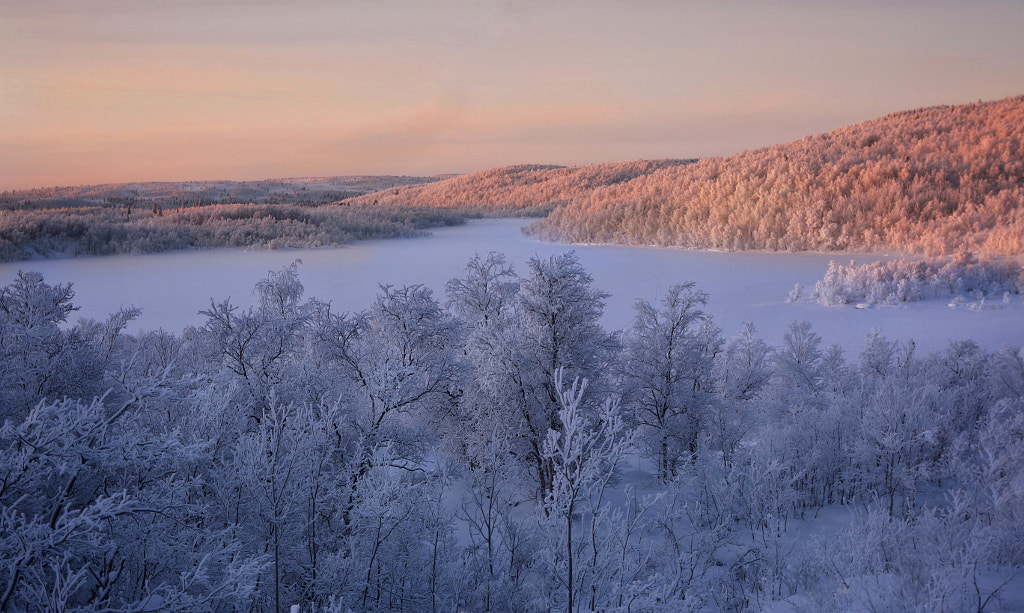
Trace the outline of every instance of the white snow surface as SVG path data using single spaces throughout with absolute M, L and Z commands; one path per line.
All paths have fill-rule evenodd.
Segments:
M 942 350 L 951 340 L 972 339 L 985 349 L 1024 345 L 1024 302 L 1019 295 L 993 309 L 948 308 L 949 298 L 860 310 L 853 305 L 829 307 L 810 301 L 809 294 L 831 261 L 862 263 L 890 258 L 886 256 L 804 253 L 716 252 L 667 248 L 558 244 L 525 238 L 520 231 L 528 219 L 470 221 L 466 226 L 433 230 L 430 237 L 366 241 L 338 248 L 252 251 L 229 249 L 32 261 L 0 264 L 0 285 L 11 283 L 19 270 L 39 270 L 49 284 L 72 282 L 80 309 L 75 316 L 102 319 L 123 305 L 142 307 L 142 316 L 128 327 L 130 331 L 161 328 L 172 331 L 204 323 L 199 311 L 230 297 L 232 303 L 244 307 L 255 303 L 252 289 L 257 281 L 300 258 L 299 274 L 307 296 L 330 301 L 336 311 L 357 311 L 369 306 L 378 292 L 378 284 L 425 284 L 443 303 L 445 282 L 462 274 L 466 263 L 474 254 L 502 251 L 520 274 L 525 272 L 527 259 L 574 250 L 600 290 L 610 293 L 603 323 L 608 329 L 620 329 L 631 325 L 634 302 L 640 298 L 656 303 L 670 285 L 689 281 L 710 294 L 707 310 L 727 336 L 737 333 L 744 321 L 753 321 L 766 341 L 777 346 L 789 321 L 808 319 L 827 344 L 838 343 L 855 357 L 870 329 L 877 327 L 893 340 L 913 339 L 920 351 Z M 796 303 L 785 300 L 796 282 L 803 286 L 804 298 Z

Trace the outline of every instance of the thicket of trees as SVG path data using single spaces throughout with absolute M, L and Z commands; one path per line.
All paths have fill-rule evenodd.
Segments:
M 673 286 L 657 304 L 639 301 L 633 327 L 611 334 L 599 326 L 604 297 L 572 254 L 528 261 L 522 276 L 498 253 L 470 260 L 463 277 L 450 281 L 444 303 L 424 287 L 382 287 L 373 305 L 358 313 L 335 313 L 329 304 L 304 297 L 296 264 L 271 274 L 255 286 L 260 302 L 249 310 L 213 300 L 199 328 L 125 334 L 123 325 L 138 313 L 125 309 L 103 322 L 64 323 L 74 310 L 72 289 L 24 272 L 0 294 L 0 609 L 84 611 L 280 611 L 299 603 L 304 611 L 747 611 L 777 600 L 811 610 L 993 611 L 1024 560 L 1024 354 L 1020 347 L 987 352 L 967 340 L 925 357 L 875 330 L 857 356 L 846 356 L 803 322 L 792 323 L 780 347 L 769 347 L 749 324 L 732 336 L 723 334 L 703 309 L 707 296 L 691 285 Z M 809 541 L 793 532 L 841 509 L 856 509 L 840 530 Z
M 845 266 L 831 262 L 823 279 L 817 282 L 812 297 L 823 304 L 836 305 L 862 301 L 872 304 L 891 304 L 917 301 L 930 298 L 952 296 L 965 299 L 969 297 L 977 300 L 1006 299 L 1024 293 L 1024 267 L 1015 259 L 974 258 L 970 254 L 962 253 L 952 258 L 933 258 L 918 260 L 897 260 Z M 795 289 L 794 299 L 800 292 Z
M 403 207 L 352 206 L 338 205 L 314 206 L 257 204 L 218 205 L 170 209 L 146 208 L 124 203 L 117 206 L 89 206 L 21 211 L 0 211 L 0 261 L 14 261 L 50 257 L 150 253 L 174 250 L 233 247 L 289 248 L 339 245 L 359 239 L 420 236 L 428 228 L 464 224 L 467 216 L 454 211 Z

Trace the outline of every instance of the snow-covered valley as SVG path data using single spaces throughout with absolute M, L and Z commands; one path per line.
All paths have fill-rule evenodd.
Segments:
M 995 305 L 933 299 L 894 307 L 827 306 L 791 294 L 794 282 L 810 288 L 833 257 L 819 254 L 729 253 L 622 247 L 561 245 L 524 239 L 518 221 L 484 221 L 421 238 L 361 243 L 347 248 L 293 251 L 211 251 L 29 262 L 0 268 L 0 475 L 0 496 L 1 608 L 29 609 L 45 602 L 66 610 L 299 611 L 690 611 L 1012 611 L 1024 606 L 1024 487 L 1024 358 L 1019 294 Z
M 143 312 L 128 330 L 158 329 L 177 332 L 185 326 L 203 323 L 199 311 L 227 298 L 244 307 L 254 303 L 253 284 L 270 272 L 301 258 L 299 273 L 308 296 L 331 302 L 336 311 L 355 311 L 367 308 L 377 294 L 379 284 L 402 285 L 423 284 L 442 299 L 445 282 L 460 275 L 467 261 L 476 254 L 500 251 L 518 271 L 529 258 L 574 251 L 600 290 L 610 293 L 602 322 L 609 330 L 629 327 L 637 298 L 655 302 L 671 284 L 690 282 L 709 294 L 708 312 L 726 335 L 737 333 L 745 321 L 753 322 L 769 344 L 778 344 L 788 323 L 800 319 L 809 321 L 827 344 L 838 343 L 850 354 L 855 354 L 872 328 L 880 329 L 893 339 L 914 341 L 921 351 L 943 349 L 950 340 L 972 339 L 986 349 L 1024 345 L 1024 299 L 1014 295 L 1009 304 L 982 311 L 949 307 L 950 299 L 941 299 L 862 310 L 850 305 L 829 308 L 809 300 L 810 291 L 825 272 L 830 261 L 864 263 L 888 258 L 883 256 L 800 253 L 716 252 L 667 248 L 558 244 L 529 239 L 519 232 L 526 220 L 475 220 L 464 226 L 432 230 L 430 237 L 366 241 L 343 247 L 302 250 L 207 250 L 145 255 L 126 255 L 44 260 L 0 264 L 0 284 L 10 283 L 20 270 L 38 270 L 49 283 L 73 283 L 79 309 L 68 321 L 83 317 L 102 319 L 122 306 L 138 306 Z M 797 282 L 805 288 L 802 301 L 787 303 L 787 296 Z

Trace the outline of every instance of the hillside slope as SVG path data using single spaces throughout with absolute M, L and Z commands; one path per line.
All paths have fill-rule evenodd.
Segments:
M 350 201 L 357 204 L 399 205 L 477 210 L 492 215 L 521 215 L 545 213 L 553 208 L 587 195 L 599 188 L 621 184 L 657 171 L 685 166 L 695 160 L 640 160 L 571 167 L 532 165 L 522 165 L 496 168 L 451 178 L 433 183 L 404 187 L 360 197 Z
M 0 261 L 92 255 L 151 253 L 172 250 L 235 247 L 258 248 L 291 248 L 333 246 L 361 239 L 415 236 L 425 233 L 428 228 L 465 223 L 465 216 L 453 211 L 405 207 L 337 206 L 328 203 L 381 190 L 439 180 L 435 177 L 354 176 L 346 177 L 285 179 L 260 181 L 156 182 L 46 188 L 6 192 L 0 196 Z
M 963 249 L 999 255 L 1024 254 L 1024 96 L 994 102 L 922 109 L 899 113 L 791 143 L 703 161 L 688 166 L 663 169 L 621 185 L 595 190 L 557 210 L 531 230 L 535 236 L 560 240 L 685 246 L 705 248 L 793 250 L 890 250 L 931 254 L 950 253 Z
M 552 212 L 526 231 L 537 238 L 572 242 L 615 243 L 737 250 L 891 251 L 936 255 L 966 250 L 993 255 L 1022 255 L 1024 246 L 1024 95 L 992 102 L 927 108 L 902 112 L 786 144 L 697 161 L 638 161 L 567 168 L 527 166 L 500 168 L 358 198 L 356 202 L 514 211 Z

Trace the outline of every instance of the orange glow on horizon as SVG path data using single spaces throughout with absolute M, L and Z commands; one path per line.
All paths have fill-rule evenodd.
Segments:
M 867 4 L 857 7 L 800 3 L 742 6 L 607 3 L 467 5 L 455 2 L 377 6 L 372 4 L 230 0 L 208 8 L 180 1 L 132 3 L 44 0 L 0 9 L 0 188 L 158 180 L 236 179 L 357 174 L 440 174 L 524 162 L 573 164 L 630 159 L 720 155 L 797 138 L 891 112 L 921 106 L 997 98 L 1024 92 L 1024 6 L 1017 3 Z

